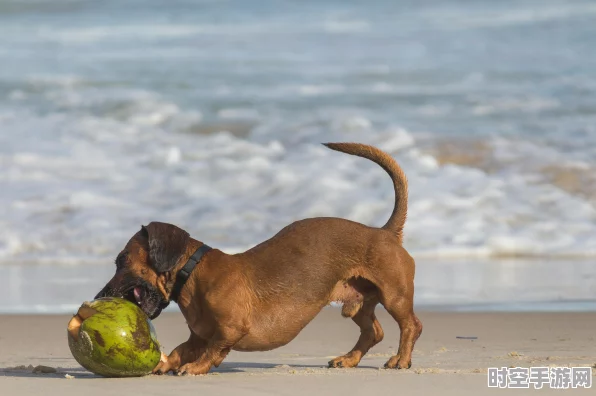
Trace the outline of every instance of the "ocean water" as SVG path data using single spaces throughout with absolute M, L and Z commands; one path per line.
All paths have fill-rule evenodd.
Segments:
M 552 260 L 449 260 L 421 259 L 417 262 L 415 310 L 450 311 L 549 311 L 553 312 L 568 311 L 596 311 L 596 277 L 592 262 L 585 260 L 566 261 Z M 75 313 L 83 301 L 91 300 L 113 275 L 113 268 L 109 265 L 25 265 L 11 264 L 0 266 L 0 314 L 28 313 L 33 314 Z M 171 303 L 167 311 L 178 311 L 177 304 Z
M 263 0 L 163 1 L 3 0 L 0 9 L 0 266 L 28 265 L 107 266 L 140 226 L 154 220 L 174 223 L 188 230 L 193 237 L 229 252 L 240 251 L 267 239 L 288 223 L 305 217 L 334 216 L 382 226 L 391 212 L 394 198 L 389 177 L 375 164 L 325 149 L 319 142 L 354 141 L 377 145 L 394 156 L 406 171 L 410 185 L 410 205 L 404 245 L 417 258 L 425 260 L 479 260 L 513 258 L 591 262 L 596 256 L 596 2 L 571 0 L 435 0 L 317 1 Z

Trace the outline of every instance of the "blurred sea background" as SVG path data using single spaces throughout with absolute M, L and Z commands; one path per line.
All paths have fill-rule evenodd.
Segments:
M 404 245 L 417 260 L 417 305 L 442 309 L 596 310 L 596 2 L 588 0 L 377 0 L 373 1 L 337 0 L 247 0 L 179 1 L 133 0 L 2 0 L 0 10 L 0 312 L 72 312 L 84 299 L 91 299 L 113 273 L 115 256 L 140 226 L 154 220 L 175 223 L 203 242 L 233 254 L 267 239 L 293 220 L 317 216 L 339 216 L 374 226 L 385 224 L 394 202 L 390 179 L 376 164 L 325 149 L 319 142 L 356 141 L 375 145 L 394 156 L 407 173 L 410 185 L 409 213 Z

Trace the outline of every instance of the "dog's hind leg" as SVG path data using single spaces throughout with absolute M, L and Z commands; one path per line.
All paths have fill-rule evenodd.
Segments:
M 419 337 L 422 331 L 422 325 L 420 321 L 414 313 L 413 306 L 413 296 L 414 290 L 413 275 L 410 280 L 399 277 L 400 281 L 392 284 L 388 283 L 379 286 L 381 303 L 389 313 L 398 323 L 400 330 L 400 338 L 399 347 L 397 355 L 391 357 L 385 364 L 385 368 L 394 368 L 403 369 L 411 367 L 411 357 L 415 342 Z
M 379 301 L 376 297 L 368 301 L 364 301 L 360 309 L 352 316 L 352 320 L 360 327 L 361 333 L 359 338 L 353 349 L 345 355 L 335 358 L 329 362 L 329 367 L 353 367 L 357 366 L 361 359 L 367 352 L 371 348 L 383 339 L 383 331 L 374 313 L 375 308 Z M 343 310 L 342 314 L 347 317 L 347 311 Z

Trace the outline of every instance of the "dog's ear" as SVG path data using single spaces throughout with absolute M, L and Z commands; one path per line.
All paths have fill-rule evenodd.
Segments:
M 174 268 L 181 257 L 185 252 L 190 240 L 190 234 L 176 226 L 170 224 L 157 222 L 152 222 L 146 226 L 142 226 L 142 232 L 146 233 L 149 246 L 149 258 L 152 265 L 158 273 L 162 273 L 170 271 Z

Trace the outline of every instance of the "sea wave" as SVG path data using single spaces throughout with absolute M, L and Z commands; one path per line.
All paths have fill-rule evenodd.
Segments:
M 409 2 L 407 8 L 388 0 L 372 6 L 359 2 L 288 2 L 285 7 L 271 7 L 266 1 L 186 2 L 174 6 L 146 0 L 142 8 L 121 0 L 104 3 L 60 1 L 8 2 L 0 7 L 0 53 L 5 54 L 0 74 L 0 263 L 78 264 L 109 262 L 140 225 L 156 220 L 178 224 L 197 238 L 230 252 L 242 251 L 266 239 L 292 221 L 311 216 L 337 216 L 376 226 L 384 224 L 394 204 L 393 190 L 386 174 L 372 163 L 325 149 L 320 142 L 351 141 L 373 144 L 389 152 L 402 165 L 410 181 L 409 213 L 404 244 L 415 257 L 596 257 L 596 130 L 594 126 L 596 80 L 593 51 L 595 5 L 579 0 L 537 5 L 532 1 L 461 1 Z
M 375 145 L 391 153 L 407 172 L 410 185 L 409 209 L 404 246 L 419 257 L 596 257 L 596 213 L 591 196 L 560 187 L 544 175 L 545 158 L 556 158 L 557 149 L 498 137 L 486 142 L 483 149 L 469 144 L 468 153 L 476 149 L 492 165 L 471 161 L 460 163 L 424 146 L 406 129 L 389 125 L 382 127 L 364 116 L 341 114 L 298 129 L 298 138 L 288 131 L 268 130 L 267 123 L 260 125 L 261 133 L 237 136 L 224 131 L 201 134 L 171 130 L 177 118 L 187 119 L 190 115 L 161 99 L 143 98 L 143 105 L 134 106 L 127 117 L 54 114 L 43 116 L 30 113 L 4 114 L 5 132 L 0 135 L 5 148 L 0 153 L 3 170 L 0 182 L 9 187 L 0 199 L 2 210 L 0 233 L 0 262 L 31 261 L 73 261 L 114 256 L 140 225 L 156 220 L 178 224 L 199 239 L 233 253 L 261 242 L 292 221 L 315 216 L 338 216 L 374 226 L 382 225 L 391 212 L 394 198 L 389 178 L 379 167 L 362 159 L 335 153 L 318 144 L 324 140 L 358 141 Z M 173 123 L 165 123 L 154 114 L 167 114 Z

